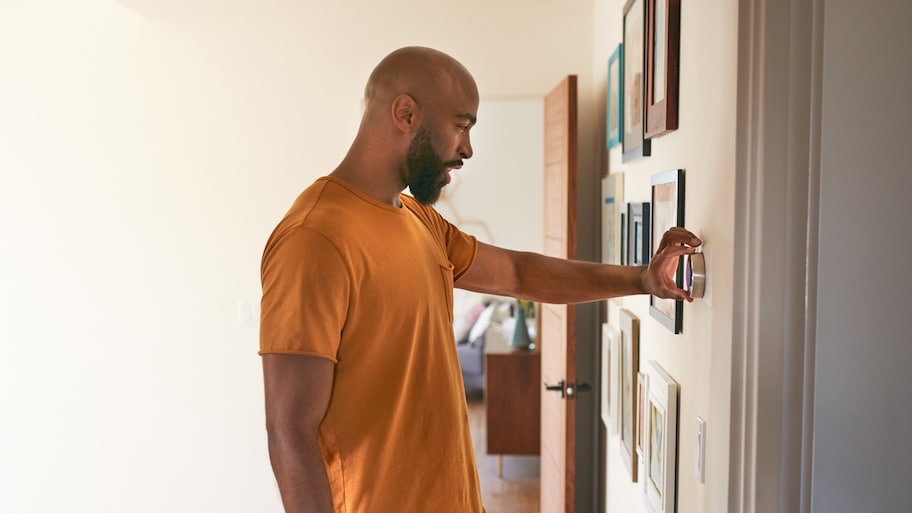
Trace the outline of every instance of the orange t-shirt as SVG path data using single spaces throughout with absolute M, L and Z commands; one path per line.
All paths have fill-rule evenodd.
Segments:
M 336 513 L 483 513 L 483 509 L 452 322 L 453 282 L 472 265 L 478 242 L 446 221 L 435 211 L 402 194 L 402 209 L 373 200 L 340 180 L 324 176 L 304 191 L 277 227 L 266 245 L 261 268 L 263 290 L 259 353 L 301 354 L 335 361 L 334 383 L 328 409 L 320 428 L 320 445 L 330 482 Z

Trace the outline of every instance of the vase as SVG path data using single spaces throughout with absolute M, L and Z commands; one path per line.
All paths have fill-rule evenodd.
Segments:
M 529 348 L 532 342 L 529 336 L 524 310 L 520 305 L 516 305 L 516 315 L 514 332 L 510 344 L 511 347 L 522 348 Z

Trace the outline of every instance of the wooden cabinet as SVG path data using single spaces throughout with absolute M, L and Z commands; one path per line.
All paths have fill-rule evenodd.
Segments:
M 540 436 L 541 360 L 539 351 L 513 350 L 506 342 L 505 338 L 501 341 L 490 340 L 486 345 L 485 374 L 486 378 L 485 395 L 487 439 L 487 453 L 501 455 L 508 454 L 525 455 L 540 454 Z

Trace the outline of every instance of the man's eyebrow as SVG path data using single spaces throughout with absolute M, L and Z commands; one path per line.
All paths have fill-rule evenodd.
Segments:
M 465 114 L 460 114 L 455 117 L 466 119 L 473 125 L 475 125 L 477 121 L 476 117 L 472 114 L 464 113 Z

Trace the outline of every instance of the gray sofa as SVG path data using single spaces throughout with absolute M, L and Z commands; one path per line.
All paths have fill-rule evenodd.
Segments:
M 484 348 L 486 335 L 482 335 L 482 337 L 472 344 L 465 342 L 457 345 L 457 350 L 465 387 L 467 391 L 480 390 L 484 390 Z
M 457 295 L 454 304 L 454 333 L 457 344 L 457 350 L 466 392 L 483 391 L 484 387 L 485 361 L 485 349 L 491 336 L 502 336 L 499 329 L 500 323 L 511 317 L 511 312 L 515 299 L 476 294 L 460 291 L 462 295 Z

